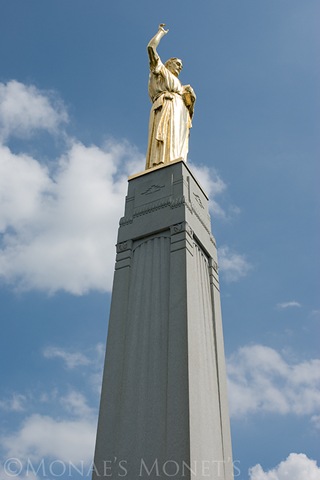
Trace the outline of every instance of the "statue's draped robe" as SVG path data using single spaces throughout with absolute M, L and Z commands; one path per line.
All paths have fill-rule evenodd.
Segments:
M 150 114 L 148 148 L 147 152 L 146 169 L 151 168 L 158 165 L 168 163 L 174 160 L 181 158 L 186 161 L 188 149 L 189 130 L 191 126 L 191 118 L 182 96 L 184 90 L 179 79 L 166 68 L 158 58 L 154 65 L 150 65 L 149 88 L 149 95 L 153 103 Z

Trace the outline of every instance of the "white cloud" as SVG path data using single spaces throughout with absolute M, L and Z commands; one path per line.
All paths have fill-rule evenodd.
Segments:
M 79 417 L 84 417 L 88 418 L 96 412 L 88 405 L 87 400 L 84 395 L 79 392 L 73 390 L 73 391 L 69 392 L 66 396 L 60 399 L 61 404 L 65 407 L 65 409 L 73 415 Z
M 311 417 L 311 421 L 314 426 L 317 430 L 320 430 L 320 415 L 314 415 Z
M 47 408 L 56 410 L 55 416 L 35 413 L 27 416 L 16 431 L 1 436 L 0 443 L 3 459 L 17 458 L 18 464 L 12 464 L 13 470 L 19 470 L 18 478 L 25 479 L 29 460 L 36 470 L 44 462 L 43 468 L 49 469 L 50 461 L 63 462 L 68 466 L 72 464 L 85 467 L 84 472 L 89 472 L 93 454 L 96 433 L 97 413 L 96 409 L 90 406 L 87 396 L 68 385 L 66 394 L 61 395 L 57 389 L 43 394 L 36 393 L 32 397 L 33 405 L 29 405 L 35 412 L 38 406 L 43 410 L 43 403 L 47 404 Z M 104 352 L 104 347 L 100 343 L 88 350 L 88 356 L 74 352 L 69 352 L 53 347 L 48 348 L 44 351 L 44 355 L 50 358 L 62 358 L 70 368 L 80 364 L 85 367 L 86 385 L 90 384 L 90 374 L 100 369 Z M 10 471 L 6 468 L 3 473 L 5 478 Z M 22 399 L 27 398 L 23 395 L 18 396 Z
M 320 430 L 320 415 L 314 415 L 311 417 L 311 421 L 314 427 L 318 430 Z
M 225 191 L 226 185 L 218 174 L 214 168 L 209 168 L 206 166 L 200 165 L 196 165 L 192 164 L 192 170 L 196 178 L 204 190 L 208 197 L 215 196 Z
M 24 137 L 28 137 L 33 134 L 36 130 L 46 130 L 52 133 L 56 132 L 61 123 L 67 122 L 68 118 L 67 114 L 61 102 L 59 102 L 52 92 L 41 92 L 34 86 L 28 86 L 15 80 L 12 80 L 6 84 L 0 83 L 0 139 L 5 140 L 11 136 Z
M 299 302 L 295 301 L 290 301 L 286 302 L 278 303 L 277 306 L 278 309 L 284 309 L 288 308 L 301 307 L 301 304 Z
M 0 400 L 0 409 L 8 411 L 17 412 L 21 412 L 25 410 L 25 406 L 27 399 L 25 395 L 14 393 L 10 398 L 2 400 Z
M 31 469 L 29 471 L 25 471 L 24 465 L 20 461 L 20 460 L 15 458 L 13 459 L 8 459 L 4 462 L 4 466 L 0 465 L 0 476 L 1 480 L 11 480 L 14 478 L 20 480 L 35 480 L 39 478 L 33 472 Z
M 320 360 L 316 359 L 296 364 L 290 364 L 274 349 L 261 345 L 244 346 L 228 359 L 228 370 L 230 409 L 232 416 L 239 416 L 257 412 L 270 412 L 280 414 L 313 415 L 320 411 Z
M 45 191 L 49 194 L 52 188 L 52 183 L 47 168 L 29 156 L 25 155 L 16 155 L 11 152 L 8 147 L 0 145 L 0 200 L 1 204 L 0 215 L 0 232 L 5 233 L 6 229 L 14 228 L 17 232 L 26 230 L 30 222 L 34 222 L 40 216 L 41 212 L 42 201 Z
M 43 352 L 44 357 L 50 359 L 55 358 L 59 358 L 63 360 L 65 364 L 68 369 L 72 369 L 79 366 L 89 365 L 91 362 L 91 360 L 81 352 L 72 352 L 64 350 L 62 348 L 50 346 L 45 348 Z
M 88 146 L 68 137 L 61 129 L 62 124 L 67 121 L 67 114 L 63 106 L 54 97 L 52 93 L 42 92 L 33 86 L 28 86 L 14 80 L 5 84 L 0 84 L 0 140 L 5 141 L 10 135 L 28 137 L 40 129 L 53 133 L 64 133 L 65 150 L 59 158 L 45 165 L 29 155 L 13 153 L 7 146 L 0 143 L 0 201 L 2 207 L 0 211 L 0 279 L 18 290 L 40 290 L 52 294 L 60 290 L 79 295 L 93 290 L 106 291 L 111 290 L 114 267 L 116 234 L 119 220 L 123 213 L 128 174 L 143 170 L 144 158 L 135 147 L 125 142 L 108 141 L 100 147 L 94 145 Z M 227 213 L 216 201 L 216 197 L 225 191 L 226 185 L 215 170 L 202 166 L 192 166 L 196 176 L 211 198 L 213 214 L 225 218 L 237 212 L 237 207 L 231 207 Z M 231 251 L 228 247 L 221 247 L 220 252 L 220 268 L 227 280 L 234 281 L 246 275 L 251 267 L 244 256 Z
M 195 165 L 191 163 L 192 170 L 196 178 L 199 182 L 202 187 L 209 198 L 209 204 L 210 210 L 213 216 L 219 218 L 227 220 L 231 218 L 240 213 L 239 207 L 235 206 L 231 206 L 226 210 L 220 205 L 216 199 L 216 197 L 225 192 L 227 186 L 218 173 L 213 167 L 209 168 L 203 165 Z
M 87 350 L 85 354 L 81 352 L 67 350 L 54 346 L 49 346 L 44 349 L 43 352 L 44 357 L 50 359 L 62 359 L 67 369 L 73 369 L 78 367 L 87 367 L 85 370 L 82 368 L 81 371 L 86 377 L 87 385 L 90 385 L 95 392 L 99 395 L 101 390 L 103 361 L 105 353 L 105 345 L 99 343 L 93 347 Z M 42 401 L 46 402 L 54 396 L 57 397 L 57 392 L 51 392 L 50 395 L 42 394 Z M 69 400 L 79 401 L 79 398 L 70 397 Z
M 116 235 L 119 219 L 123 214 L 124 200 L 128 173 L 141 164 L 142 156 L 129 144 L 110 141 L 102 148 L 95 146 L 86 147 L 82 143 L 71 142 L 69 150 L 58 160 L 58 167 L 53 173 L 30 157 L 12 154 L 6 147 L 2 147 L 0 159 L 3 182 L 0 186 L 2 202 L 5 206 L 4 213 L 0 217 L 3 234 L 0 255 L 0 276 L 5 282 L 10 283 L 23 290 L 36 289 L 53 293 L 61 289 L 74 294 L 82 294 L 92 289 L 106 291 L 111 288 L 114 267 Z M 7 187 L 12 182 L 13 188 Z
M 18 478 L 25 479 L 28 466 L 37 470 L 43 461 L 43 468 L 48 468 L 51 461 L 59 463 L 63 462 L 67 465 L 73 464 L 88 467 L 85 471 L 89 471 L 89 467 L 92 460 L 96 434 L 97 411 L 88 404 L 88 399 L 77 390 L 68 388 L 69 392 L 63 396 L 56 390 L 48 394 L 32 396 L 34 401 L 38 400 L 41 404 L 46 403 L 53 408 L 61 407 L 55 416 L 43 415 L 36 413 L 27 416 L 16 431 L 5 434 L 3 433 L 0 439 L 4 469 L 4 479 L 11 470 L 19 473 Z M 15 458 L 18 461 L 6 465 L 5 459 Z M 99 347 L 91 349 L 99 358 Z M 38 404 L 34 404 L 32 408 L 36 409 Z
M 67 395 L 59 396 L 57 391 L 52 396 L 46 395 L 45 399 L 34 394 L 33 400 L 39 400 L 41 405 L 44 401 L 50 403 L 50 407 L 55 408 L 60 405 L 62 409 L 55 417 L 47 415 L 33 414 L 26 417 L 16 431 L 1 435 L 0 442 L 2 457 L 0 468 L 0 478 L 16 477 L 22 480 L 26 478 L 36 479 L 38 471 L 47 477 L 48 472 L 52 475 L 51 467 L 53 466 L 58 473 L 63 469 L 71 469 L 76 465 L 84 469 L 85 475 L 89 473 L 93 455 L 96 434 L 97 412 L 88 405 L 87 399 L 82 393 L 71 389 Z M 33 408 L 38 407 L 34 404 Z
M 96 346 L 93 352 L 94 363 L 93 372 L 89 377 L 89 381 L 92 387 L 96 393 L 100 396 L 102 383 L 102 375 L 105 353 L 105 344 L 100 343 L 96 345 Z
M 276 468 L 265 472 L 259 463 L 249 470 L 250 480 L 320 480 L 320 469 L 317 465 L 316 461 L 310 459 L 304 454 L 291 453 L 286 460 L 281 462 Z
M 61 460 L 65 462 L 73 462 L 77 464 L 82 462 L 88 463 L 92 460 L 96 431 L 96 423 L 95 419 L 57 420 L 47 416 L 35 414 L 27 418 L 18 431 L 1 439 L 0 443 L 6 452 L 7 458 L 14 457 L 18 458 L 21 462 L 25 462 L 28 458 L 34 461 L 47 457 Z
M 227 246 L 221 246 L 218 250 L 218 257 L 220 270 L 224 277 L 226 281 L 230 282 L 237 281 L 248 274 L 252 267 L 248 261 L 245 255 L 237 253 L 233 251 Z

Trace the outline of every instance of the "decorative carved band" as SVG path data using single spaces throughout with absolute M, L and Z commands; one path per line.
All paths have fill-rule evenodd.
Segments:
M 137 207 L 134 211 L 132 216 L 125 216 L 120 219 L 120 226 L 131 224 L 136 217 L 143 215 L 148 214 L 152 212 L 169 206 L 172 208 L 176 208 L 184 205 L 188 208 L 190 212 L 194 214 L 211 237 L 210 221 L 206 222 L 197 211 L 194 207 L 191 206 L 187 200 L 184 195 L 177 197 L 173 198 L 171 197 L 167 197 L 140 207 Z M 144 193 L 148 194 L 147 191 Z M 196 199 L 197 196 L 194 194 Z M 216 243 L 213 241 L 214 245 Z
M 129 224 L 133 222 L 133 218 L 132 216 L 128 217 L 125 216 L 121 218 L 119 222 L 119 225 L 122 226 Z
M 171 208 L 175 208 L 180 206 L 186 204 L 186 200 L 184 195 L 177 197 L 172 199 L 171 203 L 170 204 Z
M 189 210 L 192 211 L 190 206 L 186 200 L 185 196 L 181 196 L 172 199 L 172 197 L 167 197 L 140 207 L 136 208 L 133 213 L 133 216 L 129 217 L 125 217 L 121 218 L 120 222 L 120 226 L 132 223 L 133 219 L 136 217 L 147 214 L 165 207 L 169 206 L 172 208 L 176 208 L 182 205 L 186 205 Z M 147 195 L 147 191 L 144 193 Z
M 170 204 L 170 198 L 167 197 L 156 202 L 153 202 L 144 206 L 139 207 L 134 210 L 133 217 L 136 217 L 142 215 L 147 214 L 151 212 L 165 207 Z

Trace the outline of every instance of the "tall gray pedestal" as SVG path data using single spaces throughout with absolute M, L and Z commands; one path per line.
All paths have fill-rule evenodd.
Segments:
M 208 199 L 187 165 L 182 160 L 164 167 L 148 171 L 130 178 L 124 216 L 120 221 L 105 366 L 104 371 L 95 455 L 93 479 L 106 478 L 149 479 L 214 479 L 229 480 L 233 479 L 232 458 L 226 386 L 226 377 L 215 239 L 211 234 L 208 210 Z

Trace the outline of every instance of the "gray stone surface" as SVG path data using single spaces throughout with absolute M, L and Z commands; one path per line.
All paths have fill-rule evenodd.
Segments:
M 232 459 L 228 409 L 216 246 L 211 231 L 207 197 L 186 164 L 180 161 L 130 178 L 124 216 L 120 222 L 114 280 L 96 446 L 94 480 L 101 478 L 153 479 L 158 478 L 232 480 Z

